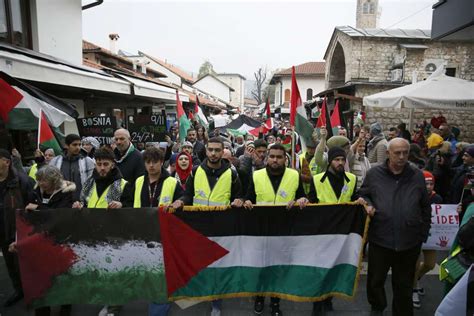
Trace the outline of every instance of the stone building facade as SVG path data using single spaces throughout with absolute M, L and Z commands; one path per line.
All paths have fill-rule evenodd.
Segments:
M 402 122 L 409 123 L 409 110 L 403 109 L 399 110 L 395 109 L 384 110 L 375 108 L 362 108 L 362 97 L 411 83 L 416 77 L 416 81 L 424 80 L 439 67 L 445 67 L 447 75 L 451 75 L 466 80 L 474 80 L 474 42 L 467 42 L 455 41 L 443 42 L 430 40 L 430 30 L 370 29 L 362 29 L 345 26 L 335 28 L 325 54 L 326 66 L 326 90 L 323 94 L 330 98 L 341 94 L 353 96 L 349 99 L 342 99 L 341 103 L 345 111 L 356 110 L 364 110 L 367 114 L 368 122 L 380 121 L 386 129 Z M 470 141 L 474 141 L 474 130 L 472 125 L 473 113 L 447 111 L 443 112 L 449 123 L 461 128 L 461 137 Z M 414 113 L 413 122 L 416 123 L 425 119 L 429 121 L 435 111 L 420 111 Z

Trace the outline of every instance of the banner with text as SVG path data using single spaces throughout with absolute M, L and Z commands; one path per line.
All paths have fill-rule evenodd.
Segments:
M 96 117 L 77 118 L 76 120 L 79 134 L 81 138 L 90 137 L 94 137 L 99 141 L 101 145 L 107 144 L 111 144 L 114 136 L 114 132 L 117 128 L 117 123 L 115 117 L 107 116 L 100 116 Z
M 132 142 L 137 143 L 156 142 L 165 141 L 165 136 L 167 132 L 166 121 L 166 116 L 162 114 L 158 114 L 146 115 L 140 114 L 138 115 L 128 116 L 128 129 L 130 133 Z
M 427 242 L 423 245 L 423 249 L 440 250 L 449 250 L 451 247 L 457 233 L 459 226 L 459 216 L 456 210 L 458 206 L 455 204 L 433 204 L 432 207 L 431 228 Z

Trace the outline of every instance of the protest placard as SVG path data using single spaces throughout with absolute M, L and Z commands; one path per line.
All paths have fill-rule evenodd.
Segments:
M 136 143 L 140 142 L 144 143 L 149 142 L 159 142 L 165 140 L 165 136 L 167 132 L 166 123 L 166 116 L 162 114 L 154 114 L 148 115 L 140 114 L 138 115 L 128 116 L 128 129 L 130 133 L 132 142 Z
M 423 244 L 423 249 L 444 250 L 449 250 L 456 236 L 459 226 L 459 216 L 456 210 L 457 206 L 456 204 L 433 204 L 432 208 L 431 227 L 429 236 L 427 242 Z
M 91 136 L 95 138 L 99 141 L 101 145 L 113 143 L 114 132 L 117 128 L 117 123 L 115 117 L 107 116 L 99 116 L 95 117 L 77 118 L 76 121 L 78 129 L 79 135 L 83 138 Z

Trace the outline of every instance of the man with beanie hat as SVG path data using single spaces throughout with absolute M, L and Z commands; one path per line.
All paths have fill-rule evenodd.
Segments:
M 313 178 L 316 194 L 316 203 L 345 203 L 357 200 L 356 188 L 357 184 L 357 177 L 353 174 L 345 171 L 346 159 L 347 153 L 343 148 L 335 146 L 328 150 L 328 166 L 326 172 L 317 174 Z M 313 305 L 313 316 L 322 315 L 327 311 L 332 310 L 332 296 L 320 302 L 315 302 Z
M 388 143 L 382 131 L 382 126 L 378 123 L 373 123 L 370 127 L 370 133 L 371 139 L 367 145 L 367 156 L 372 167 L 385 163 L 387 158 L 387 149 Z

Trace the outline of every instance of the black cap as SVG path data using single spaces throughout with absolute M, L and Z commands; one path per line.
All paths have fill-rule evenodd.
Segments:
M 338 157 L 342 157 L 346 158 L 346 154 L 345 150 L 340 147 L 336 147 L 338 146 L 331 148 L 328 153 L 328 161 L 329 165 L 332 161 L 332 160 Z
M 11 160 L 11 153 L 5 149 L 1 148 L 0 149 L 0 158 L 5 158 Z

